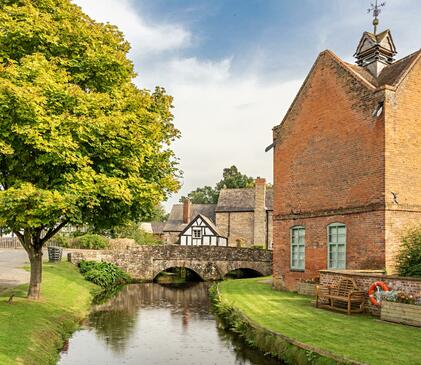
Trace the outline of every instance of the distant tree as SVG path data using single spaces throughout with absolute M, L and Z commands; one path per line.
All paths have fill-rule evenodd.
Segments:
M 105 227 L 122 224 L 128 220 L 138 221 L 151 214 L 157 204 L 179 188 L 177 178 L 179 172 L 169 145 L 179 134 L 172 122 L 172 99 L 161 87 L 152 92 L 138 89 L 132 81 L 135 76 L 132 64 L 126 56 L 130 46 L 114 26 L 94 22 L 69 0 L 9 0 L 0 2 L 0 227 L 9 227 L 17 236 L 28 254 L 31 266 L 28 297 L 39 298 L 42 275 L 42 246 L 67 224 L 83 224 Z
M 233 166 L 223 169 L 223 177 L 221 181 L 217 183 L 215 188 L 218 192 L 218 195 L 221 189 L 225 188 L 229 189 L 238 188 L 246 188 L 253 187 L 255 182 L 253 177 L 250 177 L 240 172 L 237 167 L 233 165 Z
M 193 191 L 188 194 L 187 197 L 192 203 L 197 204 L 214 204 L 218 201 L 219 192 L 210 186 L 203 186 L 205 187 L 200 187 Z M 184 201 L 185 197 L 183 196 L 180 200 L 180 202 Z
M 208 186 L 200 187 L 189 193 L 187 197 L 192 203 L 197 204 L 216 204 L 218 200 L 219 196 L 221 190 L 225 188 L 229 189 L 234 188 L 248 188 L 254 186 L 254 178 L 241 173 L 235 165 L 230 167 L 223 170 L 223 178 L 216 184 L 215 188 Z M 180 200 L 181 203 L 186 197 L 183 196 Z
M 163 222 L 167 221 L 169 215 L 165 210 L 162 204 L 157 204 L 153 209 L 148 220 L 148 221 L 155 222 Z M 146 221 L 146 219 L 143 220 Z

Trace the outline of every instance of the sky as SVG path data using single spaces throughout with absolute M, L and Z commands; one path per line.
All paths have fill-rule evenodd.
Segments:
M 214 186 L 221 178 L 223 168 L 236 165 L 242 173 L 255 177 L 260 176 L 272 182 L 272 153 L 264 150 L 272 141 L 272 128 L 281 122 L 289 106 L 319 53 L 328 48 L 347 62 L 354 62 L 353 55 L 363 32 L 372 30 L 372 16 L 367 12 L 371 0 L 123 0 L 74 0 L 92 19 L 117 25 L 132 46 L 129 57 L 134 63 L 138 76 L 134 82 L 140 87 L 152 90 L 158 85 L 164 87 L 174 98 L 174 123 L 183 136 L 172 145 L 183 171 L 182 188 L 164 204 L 167 210 L 184 195 L 198 187 L 206 185 Z M 421 36 L 421 0 L 389 0 L 381 12 L 379 31 L 390 28 L 399 53 L 397 58 L 401 58 L 419 49 Z

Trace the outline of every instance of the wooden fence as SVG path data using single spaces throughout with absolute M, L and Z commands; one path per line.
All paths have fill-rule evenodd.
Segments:
M 23 247 L 17 237 L 0 237 L 0 249 L 22 249 Z M 47 247 L 57 245 L 57 243 L 53 240 L 49 240 L 46 244 Z

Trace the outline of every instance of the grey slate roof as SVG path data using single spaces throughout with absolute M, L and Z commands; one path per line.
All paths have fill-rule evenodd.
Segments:
M 151 226 L 152 228 L 153 234 L 162 234 L 164 229 L 165 223 L 166 222 L 151 222 Z
M 216 208 L 216 212 L 229 212 L 254 211 L 255 207 L 255 188 L 243 188 L 241 189 L 225 189 L 221 190 Z M 273 188 L 267 188 L 266 191 L 265 202 L 267 210 L 273 210 Z
M 187 224 L 183 223 L 183 204 L 173 204 L 170 214 L 166 223 L 165 222 L 164 231 L 169 232 L 180 232 L 184 230 Z M 208 218 L 215 223 L 215 212 L 216 204 L 192 204 L 191 209 L 191 219 L 193 219 L 200 214 Z

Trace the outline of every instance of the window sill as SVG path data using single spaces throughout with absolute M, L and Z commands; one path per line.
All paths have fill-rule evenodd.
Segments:
M 290 272 L 305 272 L 305 269 L 291 269 L 290 267 Z

